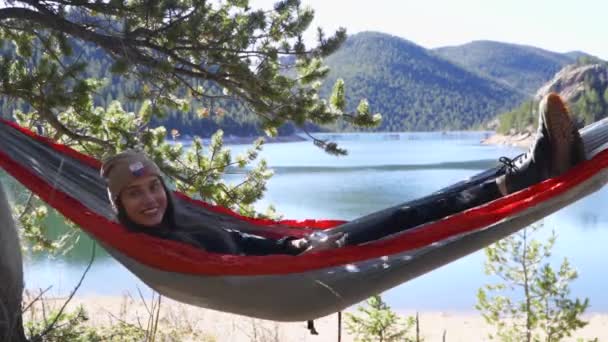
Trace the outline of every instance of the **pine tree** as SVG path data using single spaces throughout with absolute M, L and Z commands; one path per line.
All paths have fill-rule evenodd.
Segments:
M 533 234 L 539 230 L 540 225 L 524 228 L 521 232 L 504 239 L 485 249 L 486 259 L 486 274 L 498 277 L 499 283 L 486 285 L 478 291 L 478 302 L 476 306 L 488 323 L 496 328 L 496 333 L 490 334 L 489 338 L 504 341 L 544 341 L 548 342 L 561 340 L 587 324 L 581 317 L 590 304 L 588 299 L 571 299 L 569 284 L 577 278 L 577 272 L 565 258 L 557 271 L 547 262 L 556 239 L 554 231 L 546 242 L 542 243 L 532 238 Z
M 319 96 L 319 83 L 328 72 L 321 60 L 337 49 L 346 39 L 345 29 L 339 29 L 334 35 L 326 36 L 320 29 L 316 45 L 308 48 L 301 38 L 313 19 L 313 9 L 301 7 L 299 0 L 279 0 L 271 10 L 252 9 L 247 0 L 206 1 L 200 0 L 121 0 L 103 1 L 59 0 L 18 0 L 5 2 L 0 10 L 0 43 L 14 47 L 0 57 L 0 96 L 11 101 L 23 101 L 25 107 L 13 114 L 14 120 L 26 127 L 37 127 L 48 137 L 100 159 L 132 147 L 142 148 L 153 158 L 181 191 L 236 210 L 245 215 L 255 215 L 252 204 L 263 195 L 266 182 L 272 174 L 263 160 L 249 167 L 256 160 L 263 143 L 259 141 L 243 155 L 235 157 L 223 146 L 222 131 L 215 132 L 209 145 L 195 139 L 192 150 L 167 141 L 167 132 L 179 133 L 161 126 L 153 127 L 150 123 L 164 118 L 168 112 L 189 112 L 191 101 L 198 101 L 217 114 L 218 107 L 213 105 L 218 99 L 230 99 L 247 107 L 260 118 L 261 126 L 272 136 L 282 124 L 289 122 L 301 127 L 308 123 L 325 124 L 341 119 L 354 121 L 363 126 L 376 125 L 381 117 L 370 113 L 344 112 Z M 87 68 L 86 51 L 104 56 L 110 74 L 94 78 Z M 222 174 L 230 167 L 248 169 L 242 184 L 232 185 L 223 181 Z M 121 88 L 110 86 L 111 98 L 105 99 L 106 106 L 102 107 L 93 99 L 106 85 L 118 84 L 107 79 L 120 80 Z M 40 206 L 28 205 L 18 216 L 25 221 L 37 212 Z M 345 153 L 333 144 L 317 141 L 331 153 Z M 16 300 L 0 292 L 0 304 Z M 334 103 L 341 103 L 344 93 L 340 92 L 334 98 Z M 8 327 L 0 321 L 0 339 Z M 283 73 L 287 67 L 295 68 L 292 74 Z M 44 232 L 39 226 L 28 233 Z M 286 64 L 285 57 L 290 57 L 292 64 Z M 0 279 L 12 279 L 1 273 Z
M 358 314 L 346 313 L 346 327 L 348 332 L 355 335 L 355 341 L 366 342 L 410 342 L 415 340 L 407 336 L 409 332 L 416 324 L 416 320 L 413 316 L 405 319 L 398 316 L 382 299 L 380 295 L 374 295 L 367 300 L 364 305 L 357 308 Z

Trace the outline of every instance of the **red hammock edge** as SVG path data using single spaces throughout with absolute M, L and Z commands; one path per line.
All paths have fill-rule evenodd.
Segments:
M 392 237 L 358 246 L 353 246 L 297 256 L 281 255 L 257 256 L 244 256 L 209 253 L 184 243 L 156 238 L 146 234 L 128 232 L 118 223 L 94 213 L 72 197 L 60 190 L 54 188 L 29 170 L 10 159 L 4 151 L 0 151 L 0 166 L 54 208 L 105 244 L 145 265 L 165 271 L 208 276 L 289 274 L 342 265 L 414 250 L 462 233 L 471 232 L 488 226 L 569 190 L 608 166 L 608 150 L 604 150 L 593 158 L 578 165 L 559 177 L 553 178 L 516 193 L 498 199 L 489 203 L 396 235 Z M 98 169 L 101 163 L 95 159 L 43 137 L 13 123 L 0 120 L 26 134 L 50 146 L 56 151 L 77 159 Z M 245 218 L 227 209 L 196 200 L 190 199 L 197 204 L 261 224 L 306 224 L 323 223 L 317 228 L 328 228 L 345 221 L 329 220 L 290 220 L 276 221 Z

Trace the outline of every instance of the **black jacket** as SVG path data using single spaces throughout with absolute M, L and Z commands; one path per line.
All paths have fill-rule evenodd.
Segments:
M 173 215 L 166 215 L 165 219 L 159 227 L 145 227 L 135 224 L 123 215 L 119 215 L 120 221 L 131 231 L 145 233 L 160 238 L 183 242 L 203 249 L 210 252 L 226 254 L 247 255 L 264 255 L 279 254 L 296 255 L 304 251 L 293 246 L 289 242 L 296 238 L 286 237 L 279 239 L 274 239 L 244 232 L 238 227 L 241 223 L 235 218 L 212 215 L 205 217 L 195 217 L 185 212 L 180 212 L 169 209 L 173 211 Z

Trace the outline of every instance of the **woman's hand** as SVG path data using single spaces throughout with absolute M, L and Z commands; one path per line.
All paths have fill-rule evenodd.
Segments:
M 306 238 L 298 238 L 300 239 L 296 239 L 289 241 L 292 247 L 298 250 L 303 250 L 307 248 L 308 248 L 309 242 Z
M 302 254 L 321 251 L 330 249 L 343 247 L 345 243 L 346 234 L 342 232 L 334 233 L 329 233 L 320 232 L 316 233 L 312 233 L 309 238 L 303 238 L 297 240 L 306 240 L 308 247 Z

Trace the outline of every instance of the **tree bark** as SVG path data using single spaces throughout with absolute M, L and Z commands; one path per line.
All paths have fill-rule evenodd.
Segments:
M 22 299 L 24 283 L 23 278 L 23 268 L 20 242 L 6 194 L 0 181 L 0 341 L 15 342 L 20 342 L 27 341 L 24 332 L 22 322 Z

